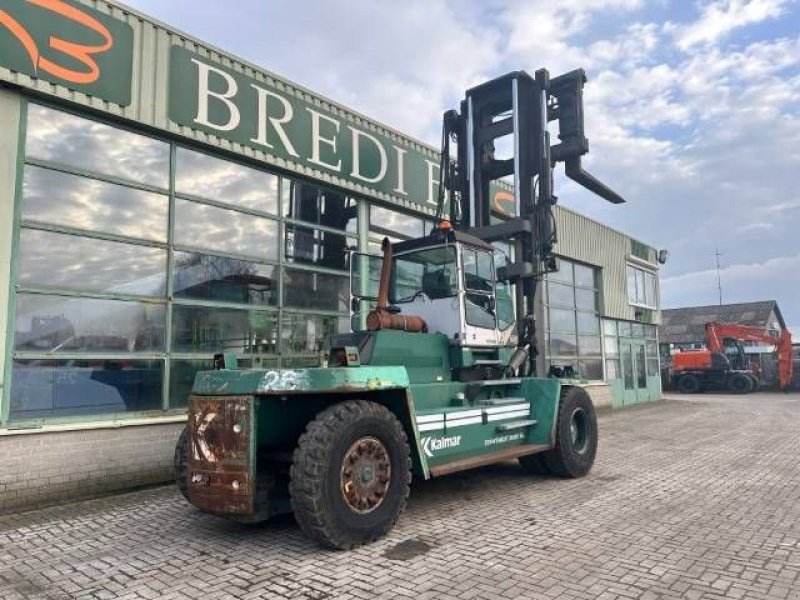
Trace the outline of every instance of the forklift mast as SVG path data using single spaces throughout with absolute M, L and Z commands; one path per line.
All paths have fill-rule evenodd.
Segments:
M 564 163 L 566 176 L 613 204 L 623 203 L 624 199 L 582 168 L 580 158 L 590 150 L 584 133 L 583 87 L 587 77 L 581 68 L 551 79 L 547 70 L 541 69 L 532 77 L 524 71 L 513 72 L 468 90 L 459 111 L 447 111 L 443 118 L 441 173 L 437 219 L 443 218 L 446 196 L 449 200 L 449 217 L 453 227 L 488 242 L 510 241 L 514 247 L 513 262 L 497 275 L 515 285 L 518 338 L 518 348 L 513 366 L 535 373 L 534 321 L 533 316 L 537 282 L 545 273 L 559 269 L 553 250 L 557 239 L 552 207 L 558 200 L 553 193 L 553 168 L 559 161 Z M 510 218 L 491 220 L 492 198 L 490 192 L 490 183 L 501 179 L 513 184 L 514 213 Z M 510 137 L 512 157 L 495 159 L 495 140 Z M 552 146 L 547 124 L 557 120 L 559 143 Z M 450 158 L 450 140 L 457 144 L 457 159 Z

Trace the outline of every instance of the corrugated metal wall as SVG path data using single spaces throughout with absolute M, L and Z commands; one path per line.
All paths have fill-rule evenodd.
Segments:
M 634 307 L 630 306 L 627 296 L 626 268 L 627 260 L 632 258 L 641 264 L 643 262 L 632 254 L 632 244 L 639 243 L 625 235 L 580 214 L 560 206 L 555 206 L 555 214 L 558 237 L 555 253 L 602 268 L 602 314 L 611 318 L 637 321 Z M 646 246 L 650 265 L 656 270 L 654 249 Z M 658 323 L 658 313 L 654 317 L 654 322 Z

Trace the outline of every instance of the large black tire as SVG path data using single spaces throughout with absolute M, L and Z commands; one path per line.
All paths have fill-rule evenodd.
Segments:
M 678 377 L 676 381 L 676 387 L 679 392 L 687 394 L 699 393 L 702 389 L 702 382 L 696 375 L 690 374 L 683 374 Z
M 592 468 L 596 454 L 598 439 L 598 428 L 595 410 L 589 395 L 582 387 L 567 387 L 562 390 L 556 425 L 556 438 L 554 448 L 541 454 L 541 459 L 549 472 L 554 475 L 567 478 L 575 478 L 585 476 Z
M 175 482 L 179 490 L 185 499 L 189 500 L 187 479 L 188 475 L 188 455 L 189 433 L 188 426 L 185 426 L 181 433 L 175 447 L 173 462 L 174 468 L 174 476 Z
M 753 379 L 745 373 L 733 373 L 727 380 L 727 387 L 729 391 L 738 394 L 747 394 L 754 391 Z
M 293 456 L 289 488 L 292 506 L 296 519 L 304 533 L 317 542 L 334 549 L 349 549 L 375 540 L 385 535 L 395 524 L 404 508 L 410 490 L 411 474 L 411 461 L 409 444 L 403 427 L 394 414 L 384 407 L 373 402 L 354 400 L 334 405 L 320 412 L 301 436 Z

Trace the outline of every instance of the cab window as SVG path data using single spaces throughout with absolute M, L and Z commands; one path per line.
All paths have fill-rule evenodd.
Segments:
M 456 272 L 456 258 L 455 247 L 451 246 L 426 249 L 397 256 L 394 260 L 394 267 L 392 271 L 392 301 L 399 303 L 412 301 L 416 296 L 423 293 L 432 300 L 455 296 L 458 291 Z
M 462 253 L 465 293 L 465 313 L 467 324 L 478 327 L 495 329 L 496 325 L 494 289 L 494 277 L 493 258 L 491 253 L 485 251 L 464 247 Z

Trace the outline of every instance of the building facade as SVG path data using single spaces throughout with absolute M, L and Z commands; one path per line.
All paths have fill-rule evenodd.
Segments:
M 439 182 L 437 150 L 131 10 L 103 1 L 66 0 L 45 7 L 27 3 L 9 4 L 0 33 L 0 451 L 6 457 L 0 470 L 0 513 L 160 481 L 170 476 L 171 455 L 184 415 L 187 394 L 197 370 L 209 368 L 214 352 L 234 352 L 244 366 L 282 368 L 317 364 L 325 336 L 351 328 L 348 250 L 378 253 L 382 238 L 405 239 L 431 231 Z M 568 365 L 575 367 L 597 404 L 623 405 L 660 397 L 656 327 L 659 318 L 656 250 L 567 209 L 556 208 L 561 269 L 546 280 L 538 305 L 540 372 Z M 66 53 L 53 50 L 53 40 L 70 43 Z M 497 204 L 510 196 L 498 191 Z

